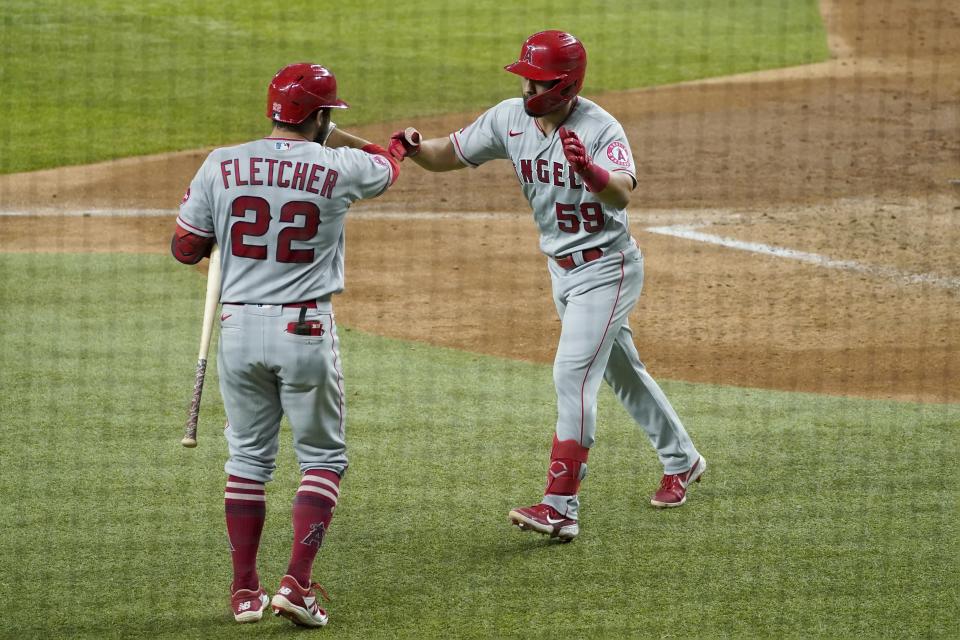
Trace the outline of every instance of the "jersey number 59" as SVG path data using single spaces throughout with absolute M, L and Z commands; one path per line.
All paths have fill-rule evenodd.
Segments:
M 308 241 L 316 235 L 321 221 L 319 208 L 313 202 L 303 201 L 291 201 L 284 204 L 280 211 L 279 222 L 295 222 L 299 216 L 303 224 L 287 226 L 280 231 L 277 241 L 276 260 L 282 263 L 311 263 L 314 258 L 314 249 L 293 249 L 291 245 L 293 241 Z M 255 196 L 242 196 L 235 199 L 231 206 L 231 216 L 245 218 L 249 210 L 256 214 L 252 221 L 244 220 L 236 222 L 231 226 L 231 243 L 233 255 L 258 260 L 268 260 L 268 245 L 248 244 L 244 239 L 262 237 L 268 232 L 271 220 L 269 201 Z
M 586 202 L 579 205 L 579 217 L 576 212 L 577 208 L 575 204 L 555 203 L 559 231 L 573 234 L 579 233 L 581 227 L 588 233 L 596 233 L 603 229 L 605 222 L 602 207 L 598 202 Z

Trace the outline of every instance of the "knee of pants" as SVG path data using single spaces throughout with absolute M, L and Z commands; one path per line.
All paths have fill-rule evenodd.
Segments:
M 225 473 L 261 482 L 266 483 L 271 481 L 276 467 L 274 460 L 264 460 L 242 454 L 232 454 L 224 466 Z
M 555 386 L 559 392 L 562 390 L 568 392 L 575 390 L 579 393 L 579 391 L 583 385 L 588 371 L 587 367 L 579 365 L 573 362 L 558 361 L 554 363 L 553 372 L 553 378 Z

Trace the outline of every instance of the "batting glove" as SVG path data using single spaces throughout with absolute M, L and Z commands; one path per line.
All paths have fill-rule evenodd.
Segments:
M 604 190 L 609 182 L 610 176 L 608 171 L 594 163 L 592 157 L 588 155 L 584 146 L 575 132 L 560 127 L 558 132 L 563 148 L 564 156 L 575 172 L 582 177 L 585 186 L 590 192 L 598 193 Z
M 405 130 L 401 130 L 394 133 L 391 137 L 388 149 L 391 157 L 401 162 L 405 157 L 411 157 L 416 155 L 420 150 L 420 144 L 422 140 L 421 134 L 415 128 L 409 127 Z

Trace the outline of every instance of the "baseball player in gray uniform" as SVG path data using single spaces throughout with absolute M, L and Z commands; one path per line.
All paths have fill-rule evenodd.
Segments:
M 182 201 L 172 244 L 173 255 L 181 262 L 195 265 L 217 242 L 222 254 L 221 321 L 217 363 L 221 390 L 228 421 L 225 434 L 230 452 L 226 470 L 225 512 L 234 570 L 230 602 L 237 622 L 256 622 L 270 602 L 274 612 L 304 626 L 323 626 L 328 614 L 317 605 L 317 584 L 311 581 L 312 567 L 339 498 L 341 478 L 347 467 L 344 433 L 345 399 L 339 342 L 330 298 L 344 288 L 344 218 L 352 202 L 381 194 L 397 179 L 400 164 L 383 148 L 335 128 L 330 119 L 331 110 L 348 107 L 338 96 L 335 76 L 322 66 L 299 62 L 281 69 L 269 84 L 266 111 L 274 126 L 271 136 L 242 145 L 214 150 L 200 167 Z M 288 416 L 302 478 L 292 506 L 294 538 L 289 565 L 271 602 L 257 577 L 256 558 L 265 516 L 265 485 L 274 475 L 281 416 Z
M 639 299 L 643 278 L 643 257 L 629 231 L 626 207 L 637 183 L 631 150 L 621 125 L 597 104 L 579 96 L 586 69 L 586 50 L 574 36 L 560 31 L 545 31 L 530 36 L 522 46 L 519 60 L 505 69 L 522 77 L 522 98 L 507 99 L 482 114 L 474 123 L 446 137 L 424 140 L 411 128 L 393 134 L 389 150 L 397 160 L 408 156 L 425 169 L 438 172 L 477 166 L 494 159 L 510 159 L 540 231 L 540 249 L 548 258 L 553 296 L 562 327 L 553 370 L 558 402 L 558 415 L 543 500 L 536 505 L 510 510 L 509 517 L 516 526 L 568 541 L 579 534 L 579 485 L 586 475 L 588 454 L 595 440 L 597 396 L 601 379 L 605 379 L 634 420 L 645 430 L 665 469 L 661 484 L 650 501 L 654 507 L 677 507 L 685 503 L 688 486 L 701 477 L 707 467 L 666 396 L 646 370 L 633 343 L 627 317 Z

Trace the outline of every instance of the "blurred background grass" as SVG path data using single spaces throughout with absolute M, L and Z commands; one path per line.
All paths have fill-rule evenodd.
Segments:
M 583 41 L 590 55 L 585 94 L 813 62 L 827 58 L 825 34 L 815 0 L 659 0 L 632 2 L 535 0 L 514 4 L 497 0 L 355 1 L 340 3 L 239 1 L 121 0 L 3 0 L 0 28 L 0 174 L 166 151 L 216 146 L 243 141 L 264 134 L 265 87 L 278 68 L 295 61 L 317 62 L 332 68 L 351 109 L 336 118 L 344 125 L 481 109 L 520 92 L 517 80 L 501 69 L 515 59 L 525 36 L 548 27 L 571 31 Z

